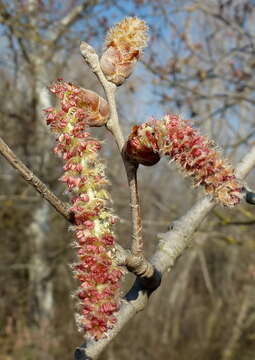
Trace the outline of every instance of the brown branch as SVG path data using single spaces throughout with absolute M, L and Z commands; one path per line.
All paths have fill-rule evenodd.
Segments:
M 58 213 L 59 213 L 67 220 L 71 222 L 73 221 L 73 217 L 68 208 L 66 204 L 53 194 L 41 180 L 36 176 L 33 173 L 13 152 L 4 141 L 0 137 L 0 152 L 10 164 L 13 168 L 17 170 L 20 175 L 31 185 L 36 189 L 36 191 L 52 205 Z
M 33 173 L 14 153 L 0 137 L 0 152 L 10 164 L 13 168 L 17 170 L 20 175 L 28 182 L 28 184 L 32 185 L 41 196 L 48 201 L 50 205 L 68 221 L 73 223 L 74 221 L 73 213 L 69 211 L 68 206 L 63 202 L 49 190 L 45 184 L 37 177 Z M 136 262 L 135 261 L 128 251 L 124 249 L 118 244 L 117 249 L 116 258 L 119 264 L 125 266 L 132 268 L 132 266 L 135 267 L 135 265 L 131 265 Z M 136 264 L 136 268 L 137 273 L 141 272 L 141 266 L 144 264 Z M 24 200 L 29 201 L 28 198 Z
M 131 210 L 133 222 L 132 221 L 133 233 L 131 251 L 134 256 L 143 257 L 143 247 L 142 226 L 140 204 L 138 191 L 137 178 L 137 171 L 138 165 L 126 161 L 126 168 L 128 179 L 130 189 L 131 205 Z

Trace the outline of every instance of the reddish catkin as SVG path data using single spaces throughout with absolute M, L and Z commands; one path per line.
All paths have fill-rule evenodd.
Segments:
M 184 175 L 191 176 L 195 186 L 201 185 L 205 188 L 206 193 L 213 196 L 216 202 L 231 207 L 239 203 L 243 195 L 243 186 L 236 178 L 233 169 L 227 161 L 223 159 L 221 153 L 217 151 L 213 142 L 200 134 L 199 131 L 192 128 L 188 122 L 175 115 L 166 115 L 161 121 L 152 120 L 139 126 L 134 127 L 126 145 L 126 152 L 130 159 L 132 159 L 144 165 L 152 165 L 159 161 L 161 155 L 165 155 L 178 164 Z
M 108 31 L 105 42 L 105 48 L 102 56 L 100 62 L 101 67 L 107 79 L 117 85 L 121 85 L 124 81 L 124 80 L 130 76 L 137 61 L 147 43 L 147 33 L 148 29 L 145 22 L 135 17 L 127 17 Z
M 107 331 L 116 321 L 115 313 L 119 308 L 119 281 L 122 276 L 122 269 L 116 265 L 115 252 L 115 238 L 112 228 L 117 219 L 107 206 L 109 195 L 104 186 L 108 183 L 105 175 L 104 166 L 98 155 L 101 145 L 97 140 L 93 138 L 84 130 L 89 126 L 99 126 L 105 122 L 109 115 L 107 102 L 91 91 L 84 90 L 63 81 L 58 81 L 49 90 L 61 99 L 61 109 L 50 108 L 45 110 L 47 117 L 47 123 L 53 132 L 57 134 L 57 145 L 54 150 L 65 162 L 64 169 L 64 174 L 60 180 L 65 183 L 69 191 L 73 194 L 71 211 L 74 215 L 75 248 L 77 248 L 78 262 L 72 266 L 74 275 L 79 282 L 79 288 L 76 294 L 78 299 L 79 311 L 77 315 L 77 324 L 80 331 L 85 331 L 87 335 L 97 340 L 105 335 Z

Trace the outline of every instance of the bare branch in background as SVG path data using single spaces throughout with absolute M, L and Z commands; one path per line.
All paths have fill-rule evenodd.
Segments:
M 67 205 L 54 195 L 47 187 L 38 177 L 34 175 L 32 171 L 28 169 L 26 165 L 17 157 L 4 141 L 0 137 L 0 152 L 10 164 L 13 168 L 17 170 L 20 175 L 30 184 L 35 188 L 38 193 L 54 207 L 56 211 L 62 215 L 65 219 L 72 222 L 72 215 L 69 210 Z
M 59 39 L 70 27 L 74 23 L 80 18 L 85 15 L 83 14 L 99 2 L 99 0 L 83 0 L 82 4 L 76 6 L 64 17 L 57 23 L 57 28 L 52 32 L 51 37 L 51 42 L 53 46 Z

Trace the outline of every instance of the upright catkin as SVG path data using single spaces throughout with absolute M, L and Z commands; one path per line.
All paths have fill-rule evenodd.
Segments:
M 215 144 L 206 137 L 202 135 L 187 122 L 177 115 L 167 115 L 161 120 L 152 119 L 146 123 L 134 127 L 126 145 L 126 154 L 133 160 L 144 165 L 153 165 L 160 160 L 161 155 L 165 155 L 172 161 L 176 163 L 183 174 L 192 178 L 195 186 L 199 185 L 203 186 L 207 194 L 213 196 L 215 201 L 225 206 L 231 207 L 239 203 L 243 195 L 243 184 L 237 180 L 233 169 L 226 159 L 223 158 L 221 152 L 217 150 Z
M 130 76 L 144 48 L 147 44 L 148 38 L 147 31 L 148 33 L 148 27 L 144 21 L 136 17 L 127 17 L 108 31 L 105 41 L 104 51 L 100 60 L 101 67 L 107 79 L 117 85 L 121 85 L 124 81 L 124 80 Z

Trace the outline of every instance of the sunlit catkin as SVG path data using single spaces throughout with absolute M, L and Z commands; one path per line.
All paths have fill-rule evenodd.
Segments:
M 108 31 L 105 42 L 105 48 L 100 61 L 101 67 L 107 79 L 117 85 L 121 85 L 124 81 L 124 80 L 130 76 L 138 59 L 147 43 L 147 26 L 145 22 L 135 17 L 127 17 Z
M 208 195 L 212 195 L 215 201 L 229 207 L 233 206 L 239 203 L 243 195 L 243 185 L 237 180 L 233 169 L 226 159 L 223 158 L 221 152 L 217 150 L 214 143 L 204 136 L 203 136 L 186 121 L 175 115 L 167 115 L 161 120 L 152 120 L 139 126 L 134 127 L 126 145 L 126 152 L 129 158 L 144 165 L 152 165 L 159 161 L 160 156 L 164 155 L 168 157 L 178 165 L 184 175 L 192 177 L 195 186 L 202 185 Z
M 59 81 L 50 88 L 51 92 L 57 95 L 60 99 L 61 105 L 60 109 L 50 108 L 45 110 L 47 117 L 47 123 L 53 132 L 57 134 L 57 144 L 54 150 L 64 161 L 64 174 L 60 179 L 72 194 L 72 205 L 70 209 L 74 217 L 74 226 L 75 240 L 74 245 L 77 250 L 78 262 L 72 266 L 74 275 L 80 284 L 76 294 L 79 311 L 76 317 L 78 328 L 94 339 L 98 339 L 104 336 L 109 328 L 117 321 L 114 314 L 119 308 L 119 281 L 122 276 L 122 269 L 116 264 L 115 253 L 115 237 L 112 229 L 117 219 L 108 205 L 109 194 L 105 188 L 108 181 L 105 175 L 104 166 L 98 155 L 101 146 L 100 142 L 93 138 L 86 130 L 90 126 L 99 126 L 105 123 L 109 115 L 108 103 L 95 93 L 77 87 L 63 81 Z

